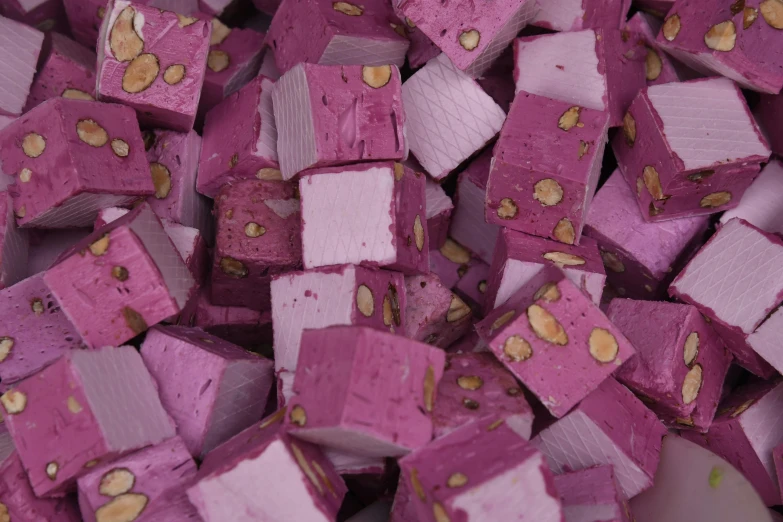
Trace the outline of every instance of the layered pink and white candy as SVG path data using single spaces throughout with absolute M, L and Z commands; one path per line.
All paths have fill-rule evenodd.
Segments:
M 435 274 L 405 277 L 405 282 L 407 298 L 406 321 L 406 336 L 417 341 L 443 348 L 447 347 L 470 331 L 473 317 L 470 307 L 447 287 L 442 282 Z
M 17 116 L 22 114 L 35 75 L 38 58 L 42 48 L 44 37 L 43 33 L 33 28 L 0 15 L 0 48 L 8 50 L 0 60 L 0 115 L 9 116 Z
M 95 79 L 96 55 L 92 49 L 83 46 L 61 34 L 54 32 L 51 35 L 51 47 L 48 55 L 36 76 L 27 99 L 25 110 L 27 112 L 48 99 L 61 96 L 67 98 L 94 100 L 96 77 Z
M 625 23 L 632 2 L 626 0 L 612 0 L 608 2 L 603 2 L 599 0 L 551 0 L 542 3 L 541 8 L 532 21 L 531 25 L 556 31 L 577 31 L 590 28 L 620 29 Z

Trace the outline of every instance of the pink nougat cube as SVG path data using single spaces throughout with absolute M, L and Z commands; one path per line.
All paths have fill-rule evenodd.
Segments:
M 501 365 L 491 353 L 464 353 L 448 355 L 446 368 L 437 389 L 437 399 L 432 413 L 434 438 L 439 438 L 471 422 L 482 419 L 492 422 L 502 418 L 518 434 L 528 441 L 531 435 L 533 420 L 533 412 L 513 375 Z
M 551 0 L 541 3 L 541 9 L 530 23 L 535 26 L 556 31 L 578 31 L 583 29 L 592 28 L 621 29 L 624 24 L 631 6 L 630 0 Z
M 776 465 L 773 458 L 773 449 L 783 442 L 783 426 L 776 422 L 769 422 L 769 418 L 776 418 L 783 404 L 783 386 L 780 382 L 769 381 L 752 383 L 736 390 L 723 402 L 717 416 L 706 435 L 693 432 L 682 432 L 683 437 L 702 446 L 721 457 L 737 468 L 751 483 L 768 506 L 779 505 L 781 500 L 776 473 Z
M 46 270 L 59 258 L 61 254 L 81 241 L 92 232 L 92 228 L 75 228 L 71 229 L 31 229 L 30 236 L 28 260 L 25 276 L 30 277 Z
M 593 391 L 619 367 L 633 356 L 635 351 L 631 344 L 594 303 L 557 268 L 548 267 L 532 278 L 510 298 L 508 302 L 491 313 L 476 325 L 476 330 L 494 354 L 543 404 L 552 415 L 560 419 L 574 406 Z
M 47 57 L 40 69 L 31 88 L 25 108 L 25 112 L 29 111 L 48 99 L 61 96 L 67 98 L 94 100 L 96 79 L 95 74 L 96 55 L 94 51 L 85 47 L 65 36 L 52 32 L 51 37 L 51 48 Z
M 407 119 L 406 132 L 410 150 L 428 173 L 437 181 L 443 178 L 487 144 L 500 130 L 506 114 L 481 88 L 477 82 L 454 66 L 444 53 L 434 58 L 405 81 L 402 88 L 402 97 L 405 107 Z
M 656 42 L 656 36 L 662 24 L 662 20 L 650 14 L 641 11 L 634 14 L 624 25 L 623 38 L 640 38 L 646 47 L 645 74 L 648 85 L 653 85 L 691 79 L 700 75 L 675 60 L 661 49 Z
M 405 130 L 406 118 L 402 100 L 400 71 L 393 65 L 365 66 L 328 66 L 304 63 L 295 66 L 278 80 L 272 93 L 275 122 L 278 133 L 277 147 L 281 171 L 284 179 L 289 179 L 308 168 L 339 165 L 363 161 L 400 160 L 407 158 L 408 151 Z
M 547 468 L 544 456 L 507 422 L 486 419 L 470 423 L 399 460 L 401 472 L 414 503 L 419 522 L 441 522 L 447 520 L 461 520 L 467 522 L 494 521 L 525 522 L 534 520 L 540 522 L 561 522 L 564 518 L 559 498 L 554 486 L 552 474 Z
M 706 316 L 736 358 L 738 363 L 750 371 L 762 377 L 770 377 L 774 372 L 767 362 L 749 346 L 746 337 L 754 332 L 763 322 L 783 301 L 783 241 L 778 237 L 764 232 L 736 217 L 724 225 L 717 232 L 694 257 L 668 288 L 670 295 L 695 306 Z
M 563 473 L 554 477 L 554 485 L 561 499 L 566 522 L 595 522 L 599 520 L 603 522 L 633 522 L 628 503 L 618 485 L 613 467 L 609 465 L 603 465 L 572 472 Z
M 157 381 L 162 403 L 178 426 L 178 433 L 183 439 L 190 453 L 199 458 L 255 422 L 262 417 L 273 382 L 273 362 L 196 328 L 170 326 L 153 328 L 147 335 L 141 349 L 142 357 L 151 374 Z
M 610 377 L 567 415 L 539 433 L 531 442 L 546 455 L 549 466 L 556 474 L 588 468 L 597 465 L 613 465 L 616 478 L 625 498 L 631 498 L 651 486 L 660 455 L 661 441 L 667 430 L 658 420 L 630 391 Z
M 738 206 L 721 214 L 720 223 L 725 224 L 734 218 L 740 218 L 764 231 L 775 234 L 783 235 L 783 210 L 778 203 L 776 195 L 783 191 L 783 163 L 778 159 L 772 159 L 767 165 L 763 167 L 760 174 L 745 192 Z
M 25 278 L 27 271 L 29 248 L 29 239 L 27 231 L 17 227 L 13 211 L 13 203 L 12 199 L 7 191 L 0 191 L 0 289 L 13 285 Z
M 534 19 L 539 9 L 539 4 L 534 0 L 518 0 L 490 4 L 456 3 L 445 9 L 440 0 L 398 0 L 397 7 L 416 27 L 438 46 L 456 67 L 472 77 L 479 77 L 486 71 L 524 26 Z
M 490 266 L 476 258 L 472 258 L 468 265 L 460 268 L 458 272 L 462 272 L 462 275 L 454 288 L 455 293 L 462 297 L 472 308 L 478 317 L 482 316 L 486 306 L 486 302 L 485 298 L 490 271 Z
M 692 428 L 705 433 L 712 421 L 721 398 L 722 387 L 732 359 L 721 340 L 694 306 L 667 302 L 635 301 L 627 299 L 614 299 L 608 307 L 607 316 L 633 345 L 637 354 L 616 372 L 615 377 L 635 392 L 650 400 L 649 407 L 669 426 L 680 429 Z
M 754 110 L 754 115 L 757 122 L 763 131 L 771 146 L 772 151 L 779 155 L 783 153 L 783 125 L 779 124 L 783 116 L 783 96 L 778 94 L 762 94 L 759 101 Z
M 3 415 L 36 496 L 52 495 L 58 496 L 70 490 L 78 477 L 87 473 L 94 464 L 111 460 L 131 451 L 160 442 L 175 435 L 175 426 L 161 404 L 154 382 L 135 347 L 126 346 L 117 348 L 108 347 L 94 350 L 71 350 L 44 370 L 17 384 L 0 398 L 4 410 Z
M 292 184 L 281 181 L 268 181 L 248 180 L 225 185 L 217 195 L 214 213 L 216 217 L 216 242 L 214 251 L 211 281 L 212 288 L 211 301 L 218 305 L 247 307 L 263 311 L 270 309 L 270 296 L 269 285 L 274 275 L 300 268 L 302 257 L 300 234 L 301 223 L 300 204 Z
M 204 522 L 256 522 L 260 520 L 324 522 L 334 521 L 347 490 L 344 481 L 318 447 L 304 441 L 292 439 L 281 427 L 287 410 L 283 409 L 255 425 L 248 428 L 208 454 L 199 471 L 198 480 L 187 492 L 190 502 L 196 506 Z
M 760 163 L 768 159 L 770 151 L 756 124 L 738 87 L 725 77 L 651 86 L 640 92 L 623 119 L 623 132 L 616 135 L 612 143 L 620 169 L 629 185 L 635 190 L 640 210 L 647 221 L 658 221 L 713 213 L 735 207 L 746 189 L 758 174 Z
M 176 314 L 183 308 L 195 287 L 195 280 L 164 230 L 160 222 L 148 205 L 143 204 L 130 213 L 98 230 L 61 257 L 57 264 L 45 272 L 44 280 L 87 345 L 91 347 L 118 345 L 145 331 L 148 327 Z
M 4 0 L 0 5 L 0 15 L 19 21 L 27 25 L 35 27 L 41 31 L 53 33 L 53 29 L 62 32 L 68 32 L 68 26 L 62 0 Z
M 176 14 L 172 12 L 122 0 L 112 0 L 107 7 L 98 41 L 97 94 L 100 100 L 122 103 L 136 110 L 142 125 L 186 132 L 191 130 L 195 120 L 206 69 L 211 30 L 210 22 Z
M 179 435 L 165 441 L 109 463 L 105 463 L 90 469 L 88 473 L 77 480 L 79 503 L 85 522 L 100 522 L 109 519 L 119 512 L 125 514 L 123 519 L 138 522 L 175 521 L 198 520 L 197 510 L 187 499 L 185 487 L 197 474 L 196 464 Z
M 406 336 L 417 341 L 442 348 L 446 348 L 471 330 L 473 316 L 470 307 L 447 287 L 441 281 L 437 275 L 433 274 L 405 277 L 407 299 L 406 322 Z
M 325 65 L 355 65 L 380 66 L 392 64 L 402 68 L 409 45 L 408 40 L 393 29 L 390 22 L 397 22 L 390 2 L 382 0 L 368 0 L 358 4 L 347 2 L 333 2 L 329 0 L 283 0 L 276 11 L 268 31 L 265 42 L 273 50 L 276 63 L 281 72 L 285 73 L 301 62 L 314 63 Z M 323 29 L 314 32 L 315 26 Z
M 434 182 L 427 178 L 425 189 L 427 227 L 430 249 L 438 249 L 444 244 L 447 238 L 451 215 L 454 207 L 451 199 L 439 184 Z
M 64 7 L 72 34 L 75 40 L 91 50 L 95 50 L 101 24 L 105 16 L 107 2 L 100 0 L 63 0 Z
M 608 113 L 584 108 L 541 96 L 520 92 L 516 97 L 494 148 L 486 194 L 486 221 L 515 230 L 553 239 L 566 244 L 579 244 L 586 216 L 599 180 L 609 121 Z
M 307 269 L 340 264 L 361 264 L 380 266 L 410 274 L 429 272 L 429 245 L 426 221 L 425 175 L 403 168 L 401 164 L 383 163 L 368 163 L 354 166 L 314 170 L 300 178 L 299 187 L 302 203 L 302 244 L 303 264 Z
M 518 290 L 539 272 L 548 266 L 554 265 L 562 267 L 566 276 L 597 305 L 600 301 L 606 276 L 596 242 L 590 238 L 582 238 L 580 246 L 571 246 L 505 229 L 504 228 L 498 239 L 486 292 L 485 309 L 489 311 L 498 307 L 504 303 Z
M 0 48 L 4 51 L 0 63 L 0 115 L 17 116 L 22 114 L 36 70 L 36 66 L 43 43 L 44 34 L 37 30 L 10 19 L 0 16 Z
M 398 457 L 425 445 L 431 440 L 433 427 L 431 417 L 438 385 L 443 373 L 445 355 L 443 351 L 411 340 L 367 327 L 335 326 L 318 330 L 306 330 L 302 335 L 302 343 L 293 390 L 295 394 L 288 406 L 288 420 L 291 433 L 295 436 L 314 443 L 369 457 Z
M 214 198 L 223 185 L 246 179 L 275 180 L 282 179 L 278 166 L 277 145 L 277 134 L 272 106 L 272 96 L 273 82 L 264 76 L 259 75 L 240 90 L 232 94 L 207 113 L 204 129 L 197 185 L 198 191 L 206 196 Z
M 18 222 L 22 226 L 50 228 L 62 228 L 92 225 L 98 209 L 129 204 L 141 196 L 148 196 L 154 192 L 149 166 L 144 155 L 144 147 L 134 112 L 127 107 L 73 99 L 55 98 L 44 103 L 19 118 L 0 135 L 0 157 L 5 171 L 14 175 L 17 181 L 10 189 Z
M 709 221 L 709 216 L 698 216 L 666 221 L 650 223 L 645 220 L 639 210 L 635 196 L 620 172 L 615 171 L 596 194 L 587 216 L 584 231 L 585 235 L 597 241 L 607 275 L 607 282 L 618 294 L 636 299 L 661 299 L 665 297 L 668 285 L 702 243 Z

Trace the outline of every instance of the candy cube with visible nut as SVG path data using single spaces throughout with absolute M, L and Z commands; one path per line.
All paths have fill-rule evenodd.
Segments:
M 427 178 L 425 188 L 427 227 L 429 237 L 430 249 L 435 249 L 439 248 L 443 245 L 447 238 L 451 215 L 454 207 L 450 197 L 445 192 L 439 184 L 432 181 Z
M 615 377 L 633 391 L 650 400 L 647 405 L 668 425 L 680 429 L 692 428 L 704 432 L 709 428 L 721 398 L 722 387 L 732 359 L 723 342 L 693 305 L 665 302 L 637 301 L 626 299 L 614 299 L 608 307 L 607 316 L 633 345 L 637 354 L 616 372 Z
M 196 464 L 179 435 L 114 461 L 105 463 L 90 469 L 89 473 L 77 479 L 79 503 L 85 522 L 99 522 L 117 520 L 132 520 L 136 522 L 147 522 L 171 520 L 197 520 L 196 508 L 188 502 L 184 487 L 197 475 Z
M 628 503 L 618 486 L 614 470 L 611 465 L 602 465 L 571 472 L 567 472 L 554 477 L 554 485 L 560 497 L 566 517 L 566 522 L 596 522 L 596 515 L 602 520 L 614 522 L 633 522 Z
M 777 154 L 783 154 L 783 127 L 780 123 L 783 116 L 783 95 L 778 95 L 762 94 L 758 103 L 754 111 L 754 115 L 770 144 L 773 152 Z
M 368 327 L 335 326 L 318 330 L 306 330 L 302 335 L 302 345 L 293 390 L 295 395 L 288 405 L 289 430 L 296 437 L 318 444 L 369 457 L 398 457 L 425 445 L 431 440 L 433 427 L 431 418 L 438 384 L 443 374 L 445 355 L 442 350 Z M 331 392 L 325 393 L 327 382 Z
M 291 179 L 305 169 L 347 164 L 363 161 L 399 160 L 407 158 L 408 146 L 404 131 L 406 122 L 401 92 L 401 79 L 399 70 L 395 65 L 361 66 L 329 66 L 303 63 L 295 66 L 278 80 L 272 93 L 275 121 L 278 133 L 277 150 L 283 179 Z
M 738 206 L 725 212 L 721 216 L 720 221 L 723 225 L 734 218 L 740 218 L 764 231 L 775 234 L 783 235 L 783 209 L 778 204 L 776 196 L 783 188 L 783 163 L 778 159 L 772 159 L 767 165 L 763 167 L 760 174 L 745 192 Z
M 541 3 L 541 9 L 530 23 L 535 26 L 556 31 L 578 31 L 584 29 L 593 28 L 620 29 L 625 23 L 632 3 L 628 0 L 611 0 L 607 1 L 597 0 L 550 0 Z
M 622 38 L 634 38 L 641 39 L 646 48 L 645 75 L 648 85 L 667 83 L 690 79 L 698 74 L 673 59 L 660 48 L 656 41 L 656 36 L 662 24 L 662 20 L 646 12 L 639 12 L 634 14 L 623 27 Z
M 429 272 L 429 247 L 426 218 L 425 176 L 393 163 L 367 163 L 354 166 L 313 170 L 299 180 L 299 190 L 302 201 L 302 246 L 303 264 L 307 269 L 340 264 L 361 264 L 380 266 L 410 274 Z
M 566 276 L 596 304 L 600 303 L 606 277 L 596 242 L 590 238 L 582 238 L 580 246 L 571 246 L 505 229 L 503 229 L 498 239 L 487 285 L 485 307 L 487 311 L 497 308 L 504 303 L 536 274 L 548 266 L 554 265 L 562 267 Z
M 567 415 L 539 433 L 531 442 L 546 455 L 549 466 L 556 474 L 588 468 L 597 465 L 613 464 L 617 481 L 625 497 L 631 498 L 652 486 L 661 448 L 661 440 L 667 432 L 662 423 L 627 389 L 613 378 L 609 378 Z
M 52 32 L 51 37 L 51 48 L 32 85 L 25 108 L 25 112 L 29 111 L 48 99 L 61 96 L 67 98 L 94 100 L 96 79 L 95 74 L 96 55 L 94 51 L 83 46 L 65 36 Z
M 263 311 L 270 308 L 269 286 L 273 275 L 300 268 L 302 259 L 300 233 L 300 203 L 295 194 L 295 188 L 290 182 L 246 180 L 230 184 L 226 184 L 217 195 L 214 213 L 216 217 L 216 242 L 213 257 L 211 301 L 218 305 L 247 307 Z
M 393 23 L 392 27 L 397 33 L 406 37 L 411 42 L 407 52 L 407 61 L 411 68 L 417 69 L 426 64 L 427 62 L 441 53 L 440 49 L 426 34 L 416 27 L 412 21 L 406 18 L 404 14 L 400 10 L 396 2 L 392 2 L 395 13 L 400 21 Z
M 401 473 L 414 503 L 419 522 L 441 522 L 449 520 L 461 520 L 468 522 L 495 520 L 514 521 L 560 522 L 564 520 L 560 500 L 554 486 L 552 474 L 547 468 L 544 456 L 519 433 L 514 426 L 502 420 L 483 419 L 468 424 L 440 438 L 400 460 Z
M 38 58 L 42 48 L 44 36 L 40 31 L 10 19 L 0 16 L 0 48 L 5 51 L 0 59 L 0 115 L 17 116 L 22 114 L 35 75 Z
M 491 422 L 502 419 L 527 441 L 531 435 L 533 420 L 533 412 L 514 376 L 500 364 L 492 353 L 454 353 L 448 356 L 445 370 L 438 387 L 437 399 L 432 413 L 434 438 L 439 438 L 466 424 L 481 419 Z
M 505 118 L 505 113 L 491 97 L 483 91 L 476 81 L 454 66 L 445 54 L 441 54 L 427 63 L 403 83 L 402 96 L 407 117 L 406 130 L 410 150 L 428 173 L 436 180 L 440 180 L 482 148 L 499 132 Z
M 652 223 L 645 221 L 640 212 L 634 194 L 619 171 L 615 171 L 604 184 L 593 199 L 585 224 L 584 234 L 597 242 L 606 271 L 608 284 L 620 295 L 636 299 L 661 299 L 665 297 L 667 286 L 701 244 L 709 223 L 709 216 L 697 216 Z
M 205 74 L 211 30 L 210 22 L 123 0 L 112 0 L 107 7 L 98 41 L 97 94 L 100 100 L 122 103 L 136 110 L 141 123 L 146 126 L 171 129 L 182 132 L 189 132 L 194 124 Z
M 469 304 L 477 316 L 482 316 L 486 305 L 486 293 L 490 271 L 490 266 L 476 258 L 472 258 L 470 262 L 467 266 L 461 266 L 457 273 L 463 274 L 452 289 Z
M 179 326 L 154 327 L 149 331 L 141 348 L 142 357 L 151 374 L 157 381 L 162 403 L 177 424 L 179 434 L 192 455 L 200 457 L 249 426 L 262 417 L 274 379 L 272 361 L 254 354 L 199 329 Z
M 91 347 L 116 346 L 146 331 L 148 327 L 177 314 L 187 302 L 195 285 L 195 280 L 164 230 L 159 220 L 147 204 L 143 204 L 125 216 L 99 229 L 62 256 L 58 263 L 44 273 L 44 279 L 66 315 L 71 320 L 86 344 Z
M 494 149 L 486 193 L 486 221 L 508 228 L 551 239 L 571 245 L 579 243 L 588 209 L 599 180 L 609 122 L 608 113 L 589 109 L 521 91 L 515 98 Z M 553 146 L 559 153 L 545 152 Z
M 475 326 L 480 336 L 499 360 L 536 395 L 551 414 L 559 419 L 596 388 L 635 353 L 633 346 L 590 299 L 557 268 L 548 267 L 531 278 L 502 306 L 492 312 Z
M 21 226 L 59 228 L 91 226 L 99 209 L 130 204 L 140 196 L 150 196 L 154 190 L 135 113 L 127 107 L 73 99 L 56 98 L 47 101 L 13 122 L 0 136 L 0 159 L 6 172 L 15 176 L 17 182 L 9 188 L 14 199 L 15 213 Z
M 47 368 L 16 385 L 0 397 L 4 410 L 3 415 L 36 496 L 58 496 L 70 490 L 78 477 L 88 473 L 90 467 L 151 444 L 155 444 L 175 435 L 175 426 L 161 404 L 154 381 L 144 366 L 141 356 L 132 346 L 115 348 L 109 347 L 93 350 L 71 350 Z
M 27 275 L 29 248 L 29 239 L 27 231 L 17 227 L 13 211 L 13 201 L 7 191 L 0 191 L 0 289 L 11 286 L 23 279 Z
M 709 78 L 701 80 L 650 86 L 639 93 L 623 119 L 623 132 L 617 133 L 612 143 L 620 169 L 629 185 L 635 190 L 640 210 L 646 221 L 657 221 L 715 213 L 735 207 L 746 189 L 758 174 L 760 164 L 768 159 L 770 151 L 756 124 L 738 87 L 727 78 Z
M 469 306 L 440 281 L 437 275 L 432 274 L 405 277 L 405 282 L 407 299 L 406 322 L 406 336 L 417 341 L 442 348 L 446 348 L 471 330 L 473 316 Z
M 382 0 L 368 0 L 360 3 L 326 0 L 284 0 L 276 11 L 268 31 L 265 42 L 273 50 L 276 63 L 280 71 L 285 73 L 301 62 L 328 65 L 355 65 L 380 66 L 392 64 L 402 68 L 409 45 L 408 40 L 393 29 L 391 23 L 397 21 L 390 2 Z M 313 32 L 314 27 L 322 28 Z

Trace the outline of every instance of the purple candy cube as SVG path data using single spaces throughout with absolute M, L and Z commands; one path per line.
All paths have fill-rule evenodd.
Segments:
M 17 116 L 22 114 L 36 70 L 36 66 L 43 43 L 44 34 L 37 30 L 10 19 L 0 16 L 0 48 L 6 51 L 0 59 L 0 115 Z
M 762 230 L 774 234 L 783 235 L 783 209 L 778 204 L 776 195 L 783 192 L 783 163 L 778 159 L 772 159 L 767 165 L 763 167 L 760 174 L 745 192 L 738 206 L 723 213 L 720 219 L 720 224 L 725 224 L 733 218 L 740 218 Z
M 553 239 L 566 244 L 579 244 L 585 219 L 599 179 L 609 123 L 609 113 L 589 109 L 520 91 L 513 104 L 494 148 L 486 194 L 486 221 L 515 230 Z
M 453 289 L 464 275 L 468 269 L 477 259 L 471 257 L 471 253 L 459 244 L 450 238 L 447 238 L 443 245 L 437 250 L 431 250 L 430 255 L 430 271 L 437 275 L 445 286 Z
M 541 9 L 530 23 L 535 26 L 556 31 L 577 31 L 590 28 L 619 29 L 625 24 L 631 4 L 630 0 L 611 0 L 607 1 L 597 0 L 551 0 L 541 3 Z
M 447 195 L 441 186 L 427 178 L 425 186 L 427 228 L 430 249 L 438 249 L 444 244 L 447 238 L 451 215 L 454 208 L 451 198 Z
M 474 312 L 479 317 L 483 316 L 486 305 L 486 301 L 485 297 L 488 285 L 488 281 L 491 267 L 477 258 L 472 258 L 469 265 L 460 267 L 459 272 L 463 273 L 453 290 L 460 296 L 470 305 Z
M 562 503 L 566 522 L 634 522 L 628 503 L 618 485 L 613 467 L 609 465 L 604 465 L 561 474 L 554 477 L 554 484 Z
M 301 439 L 360 455 L 384 457 L 401 456 L 428 443 L 432 437 L 431 413 L 435 402 L 438 383 L 443 373 L 445 355 L 443 351 L 417 342 L 367 327 L 334 327 L 317 330 L 306 330 L 302 336 L 302 343 L 293 390 L 295 395 L 288 405 L 288 422 L 291 433 Z M 330 392 L 324 393 L 327 382 Z M 334 361 L 343 361 L 338 366 Z
M 90 228 L 76 228 L 72 229 L 31 229 L 28 260 L 26 273 L 27 277 L 39 274 L 49 268 L 59 258 L 61 254 L 81 241 L 94 231 Z
M 13 285 L 24 278 L 27 273 L 28 266 L 29 238 L 26 230 L 18 228 L 13 212 L 13 202 L 7 191 L 0 191 L 0 289 Z
M 405 277 L 407 300 L 405 336 L 417 341 L 442 348 L 446 348 L 471 330 L 473 317 L 470 307 L 447 287 L 441 281 L 435 274 Z
M 63 0 L 64 7 L 72 34 L 75 40 L 91 50 L 95 50 L 101 24 L 105 16 L 107 2 L 100 0 Z
M 646 47 L 645 74 L 648 86 L 691 79 L 700 75 L 675 60 L 661 49 L 656 42 L 656 36 L 662 24 L 662 20 L 646 12 L 639 12 L 634 14 L 624 25 L 623 38 L 640 38 Z
M 72 350 L 37 374 L 17 384 L 0 397 L 5 420 L 36 496 L 59 496 L 71 489 L 78 477 L 88 473 L 90 468 L 101 461 L 107 461 L 142 447 L 160 442 L 175 435 L 175 426 L 161 404 L 154 381 L 144 366 L 141 356 L 133 347 L 107 348 L 94 350 Z

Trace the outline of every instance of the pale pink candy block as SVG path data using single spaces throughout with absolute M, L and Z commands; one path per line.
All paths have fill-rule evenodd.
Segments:
M 723 213 L 720 219 L 721 224 L 725 224 L 734 218 L 740 218 L 766 232 L 783 235 L 783 211 L 776 200 L 776 195 L 783 192 L 783 163 L 778 159 L 773 159 L 762 169 L 760 174 L 745 192 L 738 206 Z
M 0 16 L 0 47 L 3 51 L 0 61 L 0 115 L 17 116 L 22 114 L 33 80 L 36 70 L 36 66 L 43 43 L 44 34 L 37 30 L 10 19 Z
M 407 299 L 406 320 L 406 337 L 434 346 L 445 348 L 469 332 L 472 326 L 473 315 L 470 307 L 447 287 L 441 281 L 435 274 L 405 277 Z
M 454 208 L 451 198 L 445 192 L 441 186 L 427 178 L 425 188 L 426 206 L 427 226 L 429 238 L 430 249 L 438 249 L 443 245 L 447 238 L 451 215 Z
M 541 8 L 530 24 L 539 27 L 556 31 L 578 31 L 584 29 L 593 28 L 620 29 L 625 22 L 631 5 L 630 0 L 613 0 L 606 2 L 599 0 L 550 0 L 541 3 Z
M 21 280 L 27 275 L 29 248 L 29 231 L 18 228 L 16 222 L 13 211 L 13 202 L 7 191 L 1 191 L 0 196 L 0 289 L 10 286 Z
M 81 241 L 93 231 L 92 228 L 76 228 L 72 229 L 52 229 L 48 230 L 40 229 L 33 229 L 37 232 L 30 235 L 30 240 L 28 262 L 26 269 L 26 276 L 30 277 L 46 270 L 59 258 L 61 254 Z
M 118 207 L 110 207 L 99 210 L 93 227 L 96 230 L 126 215 L 132 211 L 128 208 Z
M 70 490 L 78 477 L 87 474 L 94 464 L 115 459 L 119 456 L 151 444 L 156 444 L 175 435 L 175 426 L 162 406 L 153 380 L 135 348 L 126 346 L 117 348 L 108 347 L 94 350 L 72 350 L 41 372 L 19 383 L 0 398 L 4 410 L 3 415 L 36 496 L 58 496 Z
M 442 179 L 463 162 L 483 147 L 499 132 L 505 118 L 505 113 L 481 88 L 474 80 L 454 66 L 444 53 L 427 63 L 403 84 L 402 95 L 407 117 L 406 131 L 411 151 L 427 172 L 437 180 Z
M 593 522 L 600 521 L 623 522 L 633 522 L 628 503 L 618 486 L 613 467 L 605 465 L 557 475 L 554 479 L 554 485 L 561 499 L 566 522 Z
M 654 486 L 631 501 L 631 509 L 636 522 L 690 522 L 694 521 L 727 522 L 745 521 L 770 522 L 774 520 L 751 483 L 731 463 L 685 439 L 670 434 L 664 437 L 659 464 L 656 473 Z
M 780 340 L 783 333 L 783 312 L 778 308 L 762 322 L 760 326 L 751 334 L 746 337 L 747 345 L 757 354 L 779 372 L 783 369 L 783 354 L 780 349 Z

